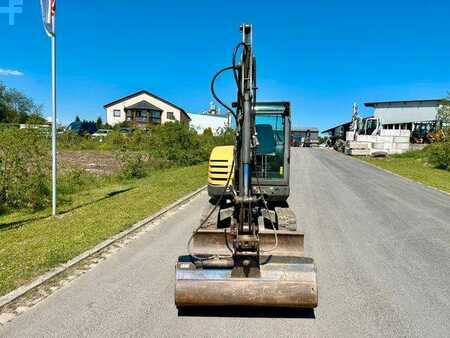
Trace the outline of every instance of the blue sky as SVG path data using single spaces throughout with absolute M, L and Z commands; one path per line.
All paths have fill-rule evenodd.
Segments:
M 325 129 L 337 123 L 350 119 L 352 103 L 358 102 L 363 113 L 370 114 L 370 109 L 362 106 L 366 101 L 445 97 L 450 87 L 450 21 L 450 1 L 264 1 L 160 0 L 144 1 L 67 1 L 57 0 L 58 66 L 58 111 L 62 122 L 70 122 L 77 115 L 90 120 L 104 115 L 103 104 L 138 90 L 146 89 L 175 103 L 191 113 L 205 110 L 210 100 L 209 85 L 211 77 L 217 69 L 230 64 L 233 47 L 240 40 L 239 25 L 243 22 L 253 23 L 255 50 L 258 61 L 258 98 L 262 100 L 288 100 L 292 102 L 294 124 Z M 18 70 L 24 75 L 7 75 L 0 70 L 0 81 L 25 92 L 44 107 L 44 115 L 49 116 L 50 90 L 50 41 L 43 31 L 38 0 L 24 0 L 23 13 L 16 16 L 14 26 L 8 25 L 8 16 L 0 13 L 0 69 Z M 232 101 L 236 93 L 230 76 L 221 80 L 217 90 L 227 100 Z M 0 7 L 8 5 L 9 0 L 0 0 Z

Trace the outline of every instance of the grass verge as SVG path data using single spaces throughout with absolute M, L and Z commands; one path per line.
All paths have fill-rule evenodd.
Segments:
M 400 155 L 396 155 L 384 158 L 358 157 L 362 160 L 397 174 L 422 183 L 424 184 L 450 193 L 450 171 L 436 168 L 428 164 L 420 151 L 415 151 Z
M 48 217 L 48 210 L 31 214 L 17 213 L 0 217 L 0 296 L 5 294 L 62 263 L 67 261 L 115 234 L 129 227 L 138 221 L 168 205 L 188 193 L 206 184 L 207 164 L 202 164 L 194 166 L 156 171 L 145 178 L 128 183 L 111 185 L 75 195 L 70 205 L 65 205 L 64 209 L 59 211 L 63 218 L 53 219 Z

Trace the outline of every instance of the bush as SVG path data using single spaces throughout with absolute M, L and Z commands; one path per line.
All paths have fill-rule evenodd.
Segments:
M 147 173 L 148 169 L 148 155 L 141 152 L 137 152 L 122 150 L 117 155 L 118 158 L 122 165 L 121 176 L 126 179 L 141 178 L 145 177 Z
M 432 144 L 426 148 L 428 156 L 428 162 L 436 167 L 441 169 L 450 170 L 450 139 L 442 142 L 437 142 Z
M 48 205 L 50 192 L 48 185 L 48 181 L 50 170 L 49 140 L 39 130 L 27 129 L 20 130 L 14 128 L 0 130 L 0 210 L 12 208 L 23 208 L 38 209 Z
M 67 131 L 60 135 L 59 134 L 57 140 L 59 149 L 82 150 L 90 150 L 98 148 L 98 140 L 93 139 L 89 136 L 77 135 L 79 134 L 69 131 Z
M 127 145 L 128 143 L 127 135 L 121 133 L 115 130 L 114 130 L 105 138 L 104 143 L 105 147 L 111 149 L 116 149 Z
M 111 132 L 102 142 L 87 136 L 81 136 L 71 132 L 58 135 L 58 149 L 85 150 L 91 149 L 115 151 L 122 166 L 120 174 L 108 178 L 90 174 L 83 170 L 79 169 L 62 170 L 58 172 L 58 204 L 70 201 L 70 195 L 103 184 L 108 180 L 127 179 L 134 179 L 143 177 L 152 170 L 178 166 L 194 165 L 208 160 L 212 148 L 219 145 L 229 145 L 234 143 L 234 131 L 230 129 L 223 130 L 215 137 L 210 129 L 200 136 L 188 125 L 177 122 L 172 122 L 161 125 L 154 126 L 146 130 L 137 130 L 129 134 L 123 134 L 117 131 Z M 10 127 L 0 128 L 0 210 L 19 209 L 39 209 L 49 206 L 50 202 L 51 162 L 49 135 L 40 130 L 15 128 Z

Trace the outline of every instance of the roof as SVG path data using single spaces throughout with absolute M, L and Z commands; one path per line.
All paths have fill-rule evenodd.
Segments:
M 255 104 L 255 110 L 258 111 L 268 111 L 279 110 L 283 110 L 290 114 L 290 102 L 288 101 L 257 101 Z M 235 108 L 238 106 L 237 102 L 233 102 L 231 107 Z
M 326 130 L 325 130 L 320 133 L 324 133 L 331 132 L 331 131 L 340 127 L 345 127 L 343 126 L 349 125 L 351 124 L 351 120 L 350 122 L 346 122 L 335 126 Z
M 297 128 L 295 127 L 290 129 L 292 130 L 290 131 L 295 132 L 305 132 L 309 130 L 309 131 L 313 132 L 317 132 L 319 131 L 318 128 L 313 127 L 309 128 Z
M 111 106 L 124 101 L 143 94 L 146 94 L 154 98 L 171 106 L 179 110 L 184 114 L 186 118 L 190 119 L 187 113 L 180 107 L 156 95 L 146 90 L 142 90 L 121 98 L 111 102 L 104 105 L 104 108 L 107 108 Z
M 144 110 L 145 109 L 147 110 L 162 111 L 161 109 L 148 102 L 144 100 L 141 101 L 130 106 L 125 107 L 125 109 L 140 109 Z
M 228 119 L 228 115 L 224 114 L 213 114 L 195 113 L 188 113 L 189 116 L 193 116 L 192 115 L 195 117 L 199 116 L 202 117 L 210 117 L 215 118 Z
M 74 121 L 70 123 L 67 128 L 69 130 L 74 130 L 79 131 L 81 128 L 82 122 L 80 121 Z
M 374 102 L 370 102 L 363 104 L 367 107 L 373 107 L 377 105 L 383 104 L 384 105 L 388 104 L 401 103 L 422 103 L 429 102 L 427 103 L 435 102 L 439 102 L 443 100 L 444 99 L 438 98 L 440 99 L 425 99 L 409 100 L 389 101 Z

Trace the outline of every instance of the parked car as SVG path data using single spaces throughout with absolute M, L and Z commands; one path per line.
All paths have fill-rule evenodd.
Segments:
M 109 129 L 98 129 L 96 132 L 91 135 L 92 137 L 101 138 L 105 137 L 112 131 Z
M 119 131 L 120 133 L 125 134 L 129 134 L 133 132 L 133 129 L 132 128 L 122 127 L 124 128 L 120 128 Z

